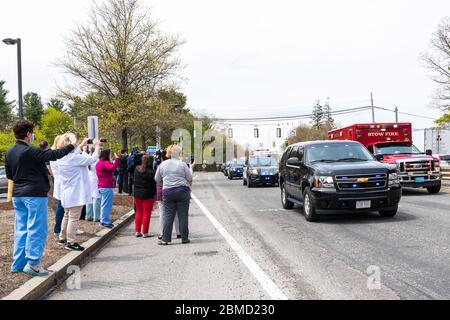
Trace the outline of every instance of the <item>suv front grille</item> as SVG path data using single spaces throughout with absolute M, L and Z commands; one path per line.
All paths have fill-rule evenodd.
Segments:
M 383 173 L 384 174 L 377 174 L 355 175 L 345 175 L 335 176 L 337 184 L 339 190 L 366 190 L 364 189 L 380 190 L 386 188 L 387 184 L 387 174 Z
M 434 165 L 433 161 L 419 161 L 415 162 L 406 162 L 405 165 L 405 171 L 408 172 L 428 172 L 433 170 L 434 169 Z

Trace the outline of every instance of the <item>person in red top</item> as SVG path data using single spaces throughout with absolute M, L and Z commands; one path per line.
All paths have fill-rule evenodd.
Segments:
M 111 150 L 102 150 L 99 160 L 96 166 L 96 171 L 98 178 L 98 185 L 99 191 L 101 198 L 101 225 L 106 228 L 112 229 L 114 226 L 110 220 L 110 216 L 113 204 L 114 192 L 114 180 L 113 173 L 118 167 L 120 163 L 120 159 L 115 153 L 115 159 L 113 164 L 110 159 L 111 155 Z

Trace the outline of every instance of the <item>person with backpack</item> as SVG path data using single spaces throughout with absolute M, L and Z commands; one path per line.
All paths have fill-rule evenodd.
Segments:
M 137 147 L 133 147 L 131 155 L 128 158 L 127 162 L 128 180 L 128 192 L 131 197 L 133 194 L 134 174 L 136 166 L 136 157 L 137 157 L 139 153 L 139 149 Z

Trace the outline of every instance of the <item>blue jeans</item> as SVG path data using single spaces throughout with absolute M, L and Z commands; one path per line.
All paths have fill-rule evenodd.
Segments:
M 61 233 L 61 229 L 62 221 L 63 220 L 65 211 L 64 208 L 63 208 L 60 200 L 57 200 L 56 203 L 56 214 L 55 221 L 54 234 L 59 234 Z
M 33 267 L 37 267 L 40 263 L 46 245 L 48 230 L 48 198 L 23 197 L 13 198 L 13 204 L 16 214 L 15 221 L 13 262 L 11 268 L 12 271 L 23 270 L 28 263 Z
M 91 204 L 87 204 L 86 207 L 86 220 L 89 221 L 99 221 L 100 217 L 101 209 L 101 198 L 93 198 L 93 203 Z
M 112 188 L 102 188 L 104 189 L 99 189 L 99 192 L 101 196 L 101 208 L 100 212 L 101 224 L 106 225 L 111 224 L 110 216 L 113 204 L 114 192 Z

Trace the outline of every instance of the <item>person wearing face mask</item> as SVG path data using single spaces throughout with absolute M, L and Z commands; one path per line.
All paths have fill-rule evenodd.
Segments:
M 55 150 L 43 150 L 32 146 L 34 138 L 34 124 L 27 120 L 18 120 L 13 127 L 13 131 L 17 140 L 15 145 L 7 151 L 5 159 L 6 176 L 14 182 L 12 199 L 15 212 L 14 247 L 13 260 L 11 268 L 12 273 L 24 272 L 33 276 L 47 276 L 49 272 L 40 265 L 45 248 L 48 231 L 48 201 L 47 194 L 50 188 L 46 164 L 51 161 L 55 161 L 64 157 L 70 153 L 77 147 L 76 143 L 68 145 L 61 149 Z
M 77 229 L 80 218 L 80 214 L 84 206 L 93 202 L 90 177 L 88 167 L 93 165 L 97 162 L 100 155 L 100 141 L 95 138 L 93 142 L 94 148 L 94 152 L 91 156 L 87 153 L 88 139 L 84 139 L 80 146 L 83 152 L 76 150 L 60 160 L 58 160 L 59 173 L 61 192 L 61 204 L 65 210 L 60 237 L 59 245 L 64 245 L 66 250 L 73 251 L 84 251 L 84 249 L 77 241 Z M 66 133 L 60 140 L 61 147 L 76 143 L 77 139 L 74 133 Z

